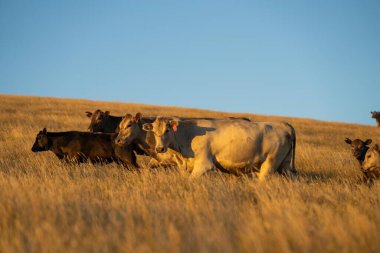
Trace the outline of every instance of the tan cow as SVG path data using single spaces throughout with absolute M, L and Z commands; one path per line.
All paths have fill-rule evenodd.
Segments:
M 142 117 L 142 113 L 137 113 L 135 117 L 130 114 L 126 114 L 123 118 L 118 127 L 119 130 L 117 138 L 115 140 L 116 144 L 123 146 L 124 145 L 133 145 L 137 149 L 142 150 L 145 154 L 150 155 L 153 159 L 150 160 L 149 165 L 151 167 L 164 166 L 179 165 L 178 167 L 185 170 L 186 166 L 183 164 L 183 160 L 180 153 L 173 150 L 163 153 L 156 152 L 155 147 L 156 145 L 154 135 L 152 132 L 148 132 L 142 129 L 143 124 L 148 123 L 153 123 L 156 118 L 148 117 Z M 214 118 L 188 118 L 184 117 L 179 119 L 183 121 L 201 120 L 218 120 Z M 239 120 L 246 121 L 250 122 L 250 119 L 242 117 L 229 117 L 225 119 L 232 120 Z
M 142 117 L 142 113 L 137 113 L 134 117 L 130 114 L 126 114 L 123 118 L 118 127 L 119 130 L 118 135 L 115 140 L 115 143 L 120 146 L 133 146 L 142 151 L 153 158 L 149 162 L 149 166 L 152 167 L 162 166 L 164 167 L 172 165 L 175 165 L 179 163 L 178 159 L 179 153 L 178 155 L 175 151 L 171 151 L 166 153 L 157 153 L 154 149 L 155 143 L 155 139 L 153 133 L 149 133 L 143 130 L 142 129 L 143 124 L 148 123 L 154 122 L 155 118 L 146 117 Z
M 181 164 L 178 166 L 186 166 L 191 173 L 191 177 L 197 177 L 212 169 L 216 168 L 226 172 L 237 174 L 248 172 L 259 172 L 258 178 L 263 181 L 270 173 L 277 172 L 296 176 L 295 161 L 296 135 L 293 127 L 289 123 L 275 122 L 251 122 L 243 120 L 190 120 L 186 121 L 170 118 L 159 117 L 152 123 L 144 123 L 143 129 L 154 133 L 156 145 L 156 152 L 160 153 L 164 153 L 168 150 L 173 150 L 180 154 Z
M 380 155 L 379 146 L 380 145 L 376 144 L 368 150 L 365 156 L 365 157 L 364 161 L 362 165 L 363 169 L 367 172 L 368 176 L 371 180 L 378 179 L 380 179 Z

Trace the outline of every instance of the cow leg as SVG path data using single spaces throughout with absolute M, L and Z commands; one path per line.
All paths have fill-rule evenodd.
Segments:
M 292 149 L 290 149 L 290 150 L 281 164 L 277 170 L 279 173 L 285 176 L 289 176 L 291 178 L 297 178 L 298 174 L 298 173 L 295 168 L 292 167 Z
M 211 170 L 216 167 L 212 161 L 212 160 L 207 157 L 207 155 L 199 157 L 195 157 L 193 169 L 191 173 L 190 178 L 193 179 L 198 177 L 202 175 L 208 171 Z
M 267 177 L 270 174 L 275 172 L 279 167 L 282 161 L 282 158 L 279 163 L 279 161 L 278 157 L 268 156 L 261 166 L 260 171 L 258 177 L 260 181 L 264 181 Z
M 160 167 L 160 164 L 156 159 L 152 158 L 149 160 L 148 167 L 152 168 L 156 168 Z
M 125 167 L 129 167 L 128 166 L 128 165 L 132 165 L 137 168 L 139 168 L 139 165 L 138 165 L 136 156 L 132 149 L 129 147 L 118 147 L 116 148 L 115 149 L 115 155 L 118 160 L 120 160 Z M 125 166 L 126 164 L 127 166 Z

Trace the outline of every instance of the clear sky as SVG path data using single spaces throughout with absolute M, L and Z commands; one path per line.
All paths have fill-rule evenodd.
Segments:
M 304 117 L 335 121 L 354 122 L 375 125 L 370 116 L 370 110 L 380 110 L 380 1 L 376 0 L 276 1 L 206 1 L 158 1 L 81 1 L 34 1 L 0 0 L 0 93 L 78 98 L 192 107 L 226 111 Z

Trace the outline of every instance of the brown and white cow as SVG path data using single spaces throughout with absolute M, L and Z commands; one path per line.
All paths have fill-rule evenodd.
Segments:
M 376 144 L 368 150 L 365 156 L 365 158 L 362 165 L 363 166 L 363 170 L 365 170 L 368 175 L 368 176 L 371 180 L 380 179 L 380 155 L 379 146 L 380 145 Z
M 115 162 L 126 166 L 131 165 L 138 167 L 135 155 L 130 147 L 120 147 L 115 145 L 114 141 L 117 134 L 94 133 L 88 132 L 69 131 L 67 132 L 47 132 L 46 128 L 45 128 L 37 134 L 36 139 L 32 148 L 32 152 L 52 151 L 58 158 L 68 162 L 73 162 L 82 163 L 88 161 L 95 163 L 104 163 Z
M 380 112 L 378 111 L 371 111 L 372 118 L 376 119 L 376 123 L 377 127 L 380 127 Z
M 296 176 L 295 161 L 296 135 L 294 129 L 290 124 L 281 122 L 252 122 L 244 120 L 228 120 L 218 119 L 206 120 L 202 119 L 194 120 L 180 120 L 173 118 L 158 117 L 153 123 L 147 123 L 143 124 L 143 130 L 154 133 L 156 145 L 155 149 L 157 153 L 164 153 L 169 150 L 174 151 L 179 155 L 180 162 L 177 166 L 185 166 L 191 173 L 191 177 L 197 177 L 212 169 L 219 169 L 223 171 L 238 174 L 246 172 L 259 172 L 259 179 L 264 180 L 269 173 L 277 172 Z M 134 127 L 130 136 L 134 135 Z M 120 138 L 121 131 L 116 139 Z

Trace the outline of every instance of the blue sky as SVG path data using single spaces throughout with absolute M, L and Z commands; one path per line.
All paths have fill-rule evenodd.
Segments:
M 314 118 L 324 120 L 375 124 L 369 112 L 380 108 L 380 1 L 357 0 L 323 1 L 205 1 L 34 1 L 0 0 L 0 93 L 77 98 L 170 105 L 229 111 Z

